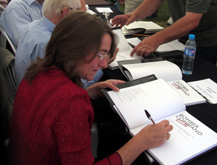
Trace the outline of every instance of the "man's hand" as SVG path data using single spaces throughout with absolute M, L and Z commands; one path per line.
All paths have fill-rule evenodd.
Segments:
M 146 38 L 145 38 L 136 46 L 135 46 L 130 55 L 131 56 L 135 55 L 134 54 L 138 56 L 147 56 L 151 53 L 153 52 L 158 48 L 159 44 L 157 39 L 155 39 L 155 36 L 151 36 Z
M 117 26 L 123 27 L 124 25 L 128 25 L 136 20 L 135 19 L 135 18 L 133 14 L 131 13 L 129 13 L 127 14 L 115 16 L 112 20 L 112 26 L 116 25 Z

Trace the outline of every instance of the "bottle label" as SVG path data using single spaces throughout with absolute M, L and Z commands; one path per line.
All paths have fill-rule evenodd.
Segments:
M 194 56 L 196 52 L 197 51 L 193 49 L 189 49 L 185 48 L 185 52 L 184 50 L 185 55 L 192 56 Z

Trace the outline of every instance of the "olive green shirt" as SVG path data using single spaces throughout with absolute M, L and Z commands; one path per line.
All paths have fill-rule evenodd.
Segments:
M 217 45 L 217 0 L 168 0 L 169 10 L 174 22 L 181 18 L 181 17 L 185 16 L 186 12 L 201 13 L 203 14 L 202 18 L 198 27 L 197 27 L 190 32 L 191 34 L 195 34 L 196 38 L 195 36 L 196 42 L 198 47 L 207 47 Z M 184 37 L 179 40 L 185 43 L 187 39 L 187 36 Z

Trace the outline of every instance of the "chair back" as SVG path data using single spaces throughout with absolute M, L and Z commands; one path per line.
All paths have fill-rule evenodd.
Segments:
M 8 42 L 15 56 L 16 52 L 16 46 L 15 46 L 10 38 L 1 26 L 0 25 L 0 30 L 1 34 L 0 39 L 0 46 L 4 48 L 6 48 L 7 42 Z
M 4 48 L 0 47 L 0 113 L 1 131 L 1 135 L 3 139 L 7 139 L 9 135 L 8 136 L 9 126 L 9 121 L 12 114 L 13 107 L 15 95 L 16 93 L 15 74 L 14 71 L 14 64 L 15 56 L 8 50 Z

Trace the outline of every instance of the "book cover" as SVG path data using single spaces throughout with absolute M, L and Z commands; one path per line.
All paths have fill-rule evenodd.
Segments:
M 175 81 L 171 81 L 167 83 L 180 95 L 184 102 L 186 106 L 190 106 L 192 105 L 206 103 L 206 99 L 201 95 L 197 92 L 189 85 L 185 81 L 181 80 L 177 80 Z
M 217 104 L 217 85 L 214 81 L 209 78 L 202 80 L 200 80 L 187 83 L 191 86 L 203 96 L 207 99 L 209 103 L 213 104 Z

